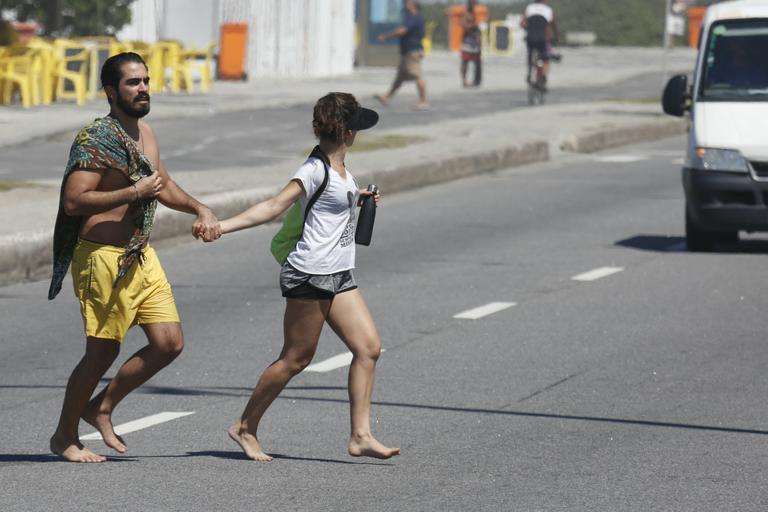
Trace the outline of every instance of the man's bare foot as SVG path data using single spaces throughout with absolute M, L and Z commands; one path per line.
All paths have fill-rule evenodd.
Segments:
M 240 422 L 237 422 L 228 429 L 228 436 L 239 445 L 246 455 L 247 457 L 256 461 L 271 461 L 272 457 L 263 452 L 261 445 L 257 438 L 253 435 L 243 430 L 240 426 Z
M 429 103 L 425 102 L 419 102 L 414 108 L 414 110 L 421 111 L 425 111 L 430 109 L 430 107 Z
M 380 102 L 383 106 L 388 106 L 389 102 L 389 98 L 385 95 L 380 95 L 376 94 L 378 95 L 374 95 L 374 98 Z
M 101 456 L 94 453 L 78 442 L 65 441 L 55 434 L 50 440 L 50 448 L 51 452 L 61 457 L 70 462 L 93 463 L 99 463 L 107 461 L 106 457 Z
M 387 459 L 400 454 L 400 448 L 392 448 L 386 447 L 369 434 L 364 436 L 353 436 L 348 445 L 348 451 L 350 455 L 356 457 L 363 456 L 381 459 Z
M 125 453 L 127 450 L 127 446 L 121 437 L 115 433 L 112 425 L 111 418 L 108 414 L 98 412 L 98 404 L 89 403 L 81 418 L 98 430 L 102 437 L 106 445 L 119 453 Z

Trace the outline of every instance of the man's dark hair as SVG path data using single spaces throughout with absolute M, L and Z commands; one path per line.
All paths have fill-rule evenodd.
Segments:
M 102 87 L 111 86 L 117 88 L 122 76 L 121 68 L 124 63 L 129 62 L 142 63 L 147 70 L 147 66 L 142 57 L 135 53 L 131 52 L 123 52 L 110 57 L 105 61 L 102 67 L 100 76 Z

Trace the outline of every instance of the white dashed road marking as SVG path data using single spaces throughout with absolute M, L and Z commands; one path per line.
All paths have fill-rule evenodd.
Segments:
M 577 281 L 593 281 L 622 271 L 625 269 L 622 267 L 602 267 L 583 273 L 582 273 L 572 277 L 571 279 Z
M 610 163 L 630 163 L 642 161 L 647 159 L 647 157 L 636 155 L 607 155 L 605 156 L 598 156 L 594 157 L 597 161 L 601 162 Z
M 453 318 L 462 319 L 472 319 L 472 320 L 481 318 L 503 310 L 518 304 L 514 302 L 493 302 L 488 304 L 475 308 L 461 312 L 453 316 Z
M 116 434 L 121 435 L 147 428 L 159 424 L 193 414 L 195 412 L 161 412 L 156 414 L 115 426 L 114 430 Z M 95 432 L 94 433 L 79 437 L 82 440 L 102 440 L 101 433 Z
M 343 367 L 350 366 L 353 356 L 351 352 L 344 352 L 346 353 L 339 354 L 330 358 L 308 366 L 302 371 L 306 372 L 328 372 Z M 385 348 L 380 351 L 385 353 Z

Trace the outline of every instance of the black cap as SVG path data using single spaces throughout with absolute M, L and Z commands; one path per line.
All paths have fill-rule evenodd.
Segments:
M 377 124 L 379 117 L 378 113 L 368 108 L 359 107 L 352 115 L 346 125 L 347 129 L 358 131 L 370 128 Z

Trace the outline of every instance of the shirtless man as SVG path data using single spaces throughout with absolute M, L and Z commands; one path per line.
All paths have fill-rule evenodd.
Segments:
M 134 53 L 121 53 L 108 59 L 101 70 L 101 80 L 110 105 L 109 116 L 97 119 L 79 132 L 72 146 L 64 177 L 54 239 L 54 269 L 48 299 L 55 297 L 70 266 L 75 294 L 79 299 L 86 335 L 85 355 L 69 377 L 58 427 L 50 440 L 50 450 L 71 462 L 104 462 L 105 458 L 84 447 L 79 440 L 78 425 L 81 418 L 98 430 L 109 447 L 120 453 L 127 451 L 125 443 L 113 430 L 111 415 L 117 404 L 129 393 L 145 382 L 179 355 L 183 347 L 183 335 L 171 288 L 154 251 L 148 244 L 157 201 L 172 209 L 196 215 L 192 231 L 206 240 L 214 240 L 221 235 L 218 220 L 210 210 L 183 191 L 169 176 L 160 158 L 158 143 L 151 127 L 141 119 L 150 111 L 149 80 L 147 68 L 140 56 Z M 119 369 L 116 375 L 100 393 L 91 398 L 99 381 L 115 360 L 127 330 L 137 323 L 143 330 L 149 343 L 130 357 Z

